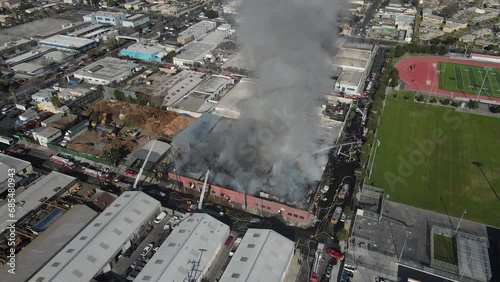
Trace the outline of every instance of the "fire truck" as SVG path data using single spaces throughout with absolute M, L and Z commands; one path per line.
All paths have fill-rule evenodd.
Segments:
M 84 169 L 84 173 L 87 175 L 100 179 L 106 181 L 110 181 L 111 179 L 111 175 L 108 173 L 102 172 L 98 170 L 87 167 L 87 168 Z
M 60 154 L 55 155 L 51 154 L 49 157 L 49 160 L 57 164 L 62 165 L 70 169 L 74 169 L 76 167 L 74 163 L 71 161 L 71 157 Z

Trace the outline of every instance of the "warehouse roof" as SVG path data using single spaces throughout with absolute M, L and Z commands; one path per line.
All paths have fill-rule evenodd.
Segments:
M 139 43 L 135 43 L 124 49 L 123 48 L 122 52 L 129 52 L 141 54 L 151 55 L 157 55 L 157 57 L 161 58 L 165 55 L 162 47 L 158 46 L 144 45 L 146 44 Z
M 16 72 L 23 72 L 29 74 L 34 74 L 38 72 L 43 71 L 44 67 L 41 65 L 33 63 L 20 63 L 20 64 L 13 66 L 12 69 Z
M 215 75 L 213 75 L 195 88 L 195 91 L 210 94 L 212 94 L 222 87 L 231 80 L 231 78 L 223 76 Z
M 20 172 L 31 165 L 31 163 L 11 156 L 3 154 L 0 153 L 0 171 L 4 172 L 0 175 L 0 183 L 2 183 L 7 180 L 8 180 L 9 176 L 8 175 L 8 170 L 10 169 L 14 169 L 15 173 L 19 173 Z
M 68 48 L 81 48 L 95 42 L 94 40 L 87 39 L 75 37 L 73 36 L 59 35 L 55 35 L 55 36 L 50 37 L 43 40 L 39 41 L 39 44 L 44 45 L 42 44 L 53 46 L 58 46 Z
M 149 156 L 148 163 L 144 169 L 148 170 L 161 159 L 170 148 L 171 146 L 170 144 L 160 141 L 156 140 L 156 142 L 153 148 L 153 144 L 154 140 L 151 140 L 139 150 L 134 153 L 134 158 L 142 160 L 146 160 L 148 154 L 152 147 L 151 155 Z
M 255 81 L 248 79 L 242 79 L 238 84 L 225 95 L 217 105 L 212 113 L 222 116 L 230 118 L 239 118 L 240 112 L 240 104 L 247 99 L 253 96 L 255 88 Z
M 48 175 L 41 178 L 28 189 L 21 193 L 17 190 L 19 194 L 16 195 L 16 203 L 20 204 L 16 208 L 16 220 L 20 219 L 48 199 L 65 190 L 71 185 L 76 182 L 76 178 L 54 171 Z M 0 208 L 0 232 L 5 230 L 6 226 L 11 218 L 9 217 L 8 208 L 4 199 Z
M 202 43 L 211 44 L 216 46 L 223 42 L 226 38 L 228 38 L 231 34 L 226 31 L 222 30 L 216 30 L 208 34 L 199 41 Z
M 364 72 L 355 70 L 347 69 L 343 69 L 340 74 L 337 80 L 337 83 L 345 85 L 352 85 L 357 86 L 363 78 L 363 73 Z
M 25 247 L 17 254 L 16 275 L 11 275 L 9 281 L 14 282 L 24 282 L 47 261 L 50 257 L 54 255 L 98 214 L 90 208 L 84 205 L 76 205 L 68 211 L 60 218 L 52 224 L 49 228 L 44 231 L 34 240 Z M 4 267 L 0 269 L 0 276 L 6 277 L 8 268 Z
M 159 211 L 160 203 L 156 200 L 141 192 L 135 191 L 128 191 L 123 193 L 114 201 L 112 206 L 109 207 L 94 220 L 56 255 L 39 271 L 34 275 L 30 281 L 37 282 L 54 281 L 88 281 L 98 274 L 101 270 L 126 243 L 137 230 L 143 226 L 144 222 L 152 217 Z
M 200 60 L 213 49 L 217 46 L 216 45 L 199 42 L 192 42 L 188 44 L 187 44 L 185 48 L 182 49 L 181 53 L 177 55 L 174 59 L 188 61 L 198 61 Z
M 74 32 L 70 33 L 71 36 L 75 36 L 77 37 L 93 31 L 106 27 L 106 25 L 98 24 L 93 24 L 89 26 L 81 29 L 75 30 Z
M 140 67 L 140 65 L 133 62 L 112 57 L 106 57 L 89 65 L 79 70 L 74 73 L 75 76 L 88 77 L 107 80 L 111 80 L 120 75 L 129 74 L 131 70 L 137 67 Z
M 221 246 L 227 238 L 230 231 L 228 226 L 207 214 L 195 213 L 187 217 L 178 225 L 166 239 L 155 254 L 134 281 L 184 281 L 191 269 L 193 260 L 197 262 L 197 273 L 194 275 L 201 275 L 210 265 L 219 251 Z
M 272 230 L 262 229 L 248 229 L 239 246 L 225 270 L 220 280 L 221 282 L 238 281 L 254 282 L 263 281 L 283 281 L 292 258 L 294 250 L 294 242 L 288 239 Z
M 171 81 L 167 83 L 168 92 L 164 100 L 164 106 L 170 106 L 186 95 L 188 93 L 204 80 L 203 78 L 204 74 L 200 72 L 188 71 L 189 70 L 184 70 L 179 73 L 175 75 Z

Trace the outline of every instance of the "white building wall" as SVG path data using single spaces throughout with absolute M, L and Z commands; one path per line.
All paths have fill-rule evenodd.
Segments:
M 500 56 L 489 56 L 491 57 L 476 56 L 475 54 L 471 54 L 470 58 L 477 61 L 491 62 L 496 63 L 500 63 Z

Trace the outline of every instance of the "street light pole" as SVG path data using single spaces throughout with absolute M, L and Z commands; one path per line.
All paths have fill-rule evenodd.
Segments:
M 464 211 L 459 222 L 455 231 L 456 232 L 457 232 L 463 219 L 465 214 L 466 214 L 466 210 L 464 210 Z
M 371 178 L 374 162 L 376 155 L 377 149 L 380 145 L 381 143 L 377 138 L 377 144 L 374 151 L 374 154 L 371 166 L 369 172 L 369 177 L 368 175 L 369 180 Z
M 493 69 L 490 67 L 484 67 L 484 68 L 486 71 L 485 76 L 484 76 L 482 84 L 477 96 L 477 99 L 475 100 L 479 101 L 479 98 L 484 86 L 486 80 L 488 75 L 489 71 Z

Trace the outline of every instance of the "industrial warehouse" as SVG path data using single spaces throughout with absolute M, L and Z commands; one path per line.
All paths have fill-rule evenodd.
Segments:
M 223 142 L 225 132 L 232 131 L 232 125 L 236 120 L 209 113 L 205 113 L 187 128 L 174 137 L 172 144 L 173 155 L 178 166 L 169 171 L 169 178 L 181 183 L 184 188 L 197 192 L 201 192 L 205 179 L 208 183 L 207 194 L 209 198 L 217 198 L 227 205 L 261 216 L 281 216 L 287 224 L 304 228 L 315 225 L 316 219 L 316 202 L 320 197 L 319 184 L 322 180 L 321 173 L 314 178 L 309 178 L 303 168 L 305 163 L 311 161 L 319 168 L 324 170 L 327 165 L 330 148 L 335 144 L 340 132 L 347 113 L 340 109 L 342 113 L 334 118 L 326 114 L 326 110 L 319 110 L 316 117 L 319 124 L 321 134 L 317 136 L 317 143 L 314 147 L 320 150 L 316 153 L 309 155 L 303 152 L 299 158 L 286 166 L 291 170 L 297 171 L 296 178 L 291 180 L 289 189 L 285 190 L 273 183 L 275 175 L 275 167 L 271 165 L 260 166 L 256 163 L 252 170 L 256 176 L 245 176 L 242 171 L 230 169 L 231 160 L 225 159 L 223 152 L 213 150 L 213 142 Z M 245 88 L 236 92 L 230 91 L 222 100 L 214 112 L 221 113 L 231 113 L 232 118 L 239 116 L 239 104 L 248 97 L 250 88 Z M 193 158 L 183 158 L 184 154 Z M 232 101 L 224 102 L 226 98 Z M 227 109 L 221 108 L 227 104 Z M 333 97 L 333 101 L 340 102 Z M 336 102 L 328 101 L 327 104 Z

